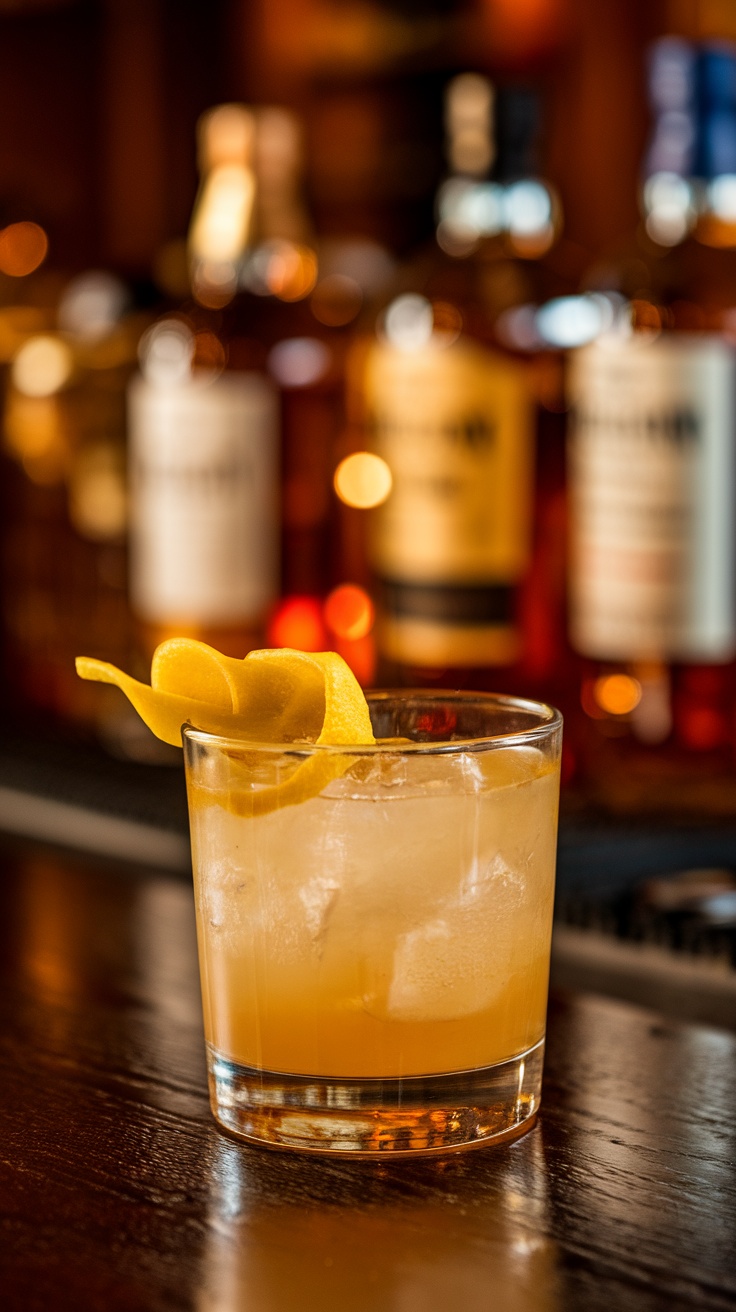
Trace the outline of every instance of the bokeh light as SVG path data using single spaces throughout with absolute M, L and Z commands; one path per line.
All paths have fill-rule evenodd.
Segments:
M 143 373 L 147 380 L 157 386 L 175 386 L 190 376 L 195 350 L 195 338 L 188 324 L 179 319 L 167 318 L 154 323 L 143 335 L 139 345 L 139 357 Z
M 189 232 L 189 249 L 193 295 L 200 304 L 215 309 L 224 307 L 235 296 L 244 255 L 249 243 L 253 218 L 256 185 L 251 164 L 254 129 L 254 115 L 243 106 L 235 104 L 219 105 L 202 115 L 198 123 L 198 156 L 202 180 Z
M 271 243 L 263 275 L 268 291 L 279 299 L 289 302 L 297 301 L 306 297 L 315 287 L 318 271 L 317 257 L 314 251 L 309 247 L 283 241 Z
M 388 341 L 397 349 L 409 352 L 419 350 L 427 346 L 431 340 L 434 327 L 434 312 L 431 302 L 425 297 L 412 293 L 408 293 L 398 297 L 388 306 L 383 319 L 383 330 Z
M 122 539 L 127 525 L 127 501 L 125 467 L 122 452 L 107 443 L 99 442 L 79 453 L 73 464 L 69 479 L 69 509 L 71 520 L 82 536 L 97 541 L 104 541 Z
M 243 272 L 243 284 L 257 295 L 267 296 L 271 295 L 288 302 L 298 301 L 308 296 L 315 287 L 318 275 L 318 264 L 316 252 L 310 247 L 279 238 L 261 242 L 251 253 Z
M 65 342 L 50 335 L 40 335 L 32 338 L 22 346 L 14 360 L 12 368 L 12 381 L 17 390 L 30 397 L 48 397 L 59 391 L 71 377 L 74 365 L 72 352 Z
M 324 606 L 324 618 L 330 630 L 339 637 L 355 640 L 365 637 L 372 629 L 375 617 L 374 607 L 371 599 L 364 589 L 354 584 L 344 584 L 335 588 L 327 597 Z
M 622 673 L 600 676 L 594 683 L 594 694 L 595 700 L 601 710 L 610 715 L 624 715 L 630 713 L 638 706 L 642 696 L 642 687 L 638 680 L 628 675 Z
M 391 492 L 393 481 L 391 471 L 388 465 L 380 456 L 367 452 L 358 452 L 348 456 L 339 463 L 334 476 L 334 485 L 337 495 L 346 505 L 360 509 L 374 508 L 385 502 Z
M 61 481 L 66 474 L 69 454 L 65 431 L 60 417 L 58 404 L 54 398 L 29 398 L 18 392 L 8 395 L 4 417 L 4 445 L 9 454 L 21 464 L 31 481 L 40 485 L 49 486 Z
M 44 262 L 48 249 L 48 239 L 46 233 L 37 223 L 24 221 L 8 225 L 0 233 L 0 272 L 13 277 L 24 277 L 35 271 Z
M 360 684 L 365 687 L 373 684 L 376 676 L 377 656 L 375 636 L 372 632 L 360 638 L 352 639 L 340 637 L 336 635 L 332 641 L 332 645 L 337 652 L 347 663 Z
M 196 258 L 216 268 L 233 264 L 241 257 L 251 221 L 255 184 L 250 170 L 241 163 L 224 164 L 213 170 L 203 188 L 202 195 L 194 215 L 190 237 L 190 248 Z
M 312 294 L 310 303 L 313 314 L 319 322 L 331 327 L 338 327 L 346 325 L 354 319 L 360 311 L 363 300 L 363 293 L 359 284 L 354 278 L 335 272 L 319 280 Z
M 58 320 L 60 328 L 65 332 L 84 341 L 97 341 L 111 332 L 129 308 L 130 297 L 125 284 L 115 276 L 105 271 L 91 270 L 72 279 L 66 287 L 59 303 Z
M 304 651 L 319 651 L 327 649 L 329 645 L 322 615 L 322 607 L 320 601 L 314 597 L 293 595 L 284 598 L 274 612 L 269 623 L 267 638 L 269 646 L 282 648 L 286 647 Z
M 507 229 L 511 246 L 517 254 L 529 258 L 538 258 L 550 248 L 555 240 L 559 223 L 559 202 L 545 183 L 535 179 L 526 179 L 507 186 L 504 203 Z
M 613 328 L 615 319 L 615 308 L 610 298 L 597 293 L 586 293 L 581 295 L 573 295 L 554 298 L 540 307 L 534 318 L 534 327 L 538 339 L 556 348 L 568 349 L 585 345 Z M 516 309 L 504 323 L 507 330 L 514 324 L 513 315 Z
M 655 243 L 666 247 L 677 246 L 693 227 L 697 217 L 697 202 L 693 185 L 689 180 L 671 172 L 660 172 L 648 177 L 644 185 L 643 197 L 646 232 Z
M 236 294 L 238 282 L 238 265 L 233 261 L 201 261 L 192 269 L 192 293 L 196 301 L 205 308 L 218 310 L 227 306 Z
M 284 339 L 273 347 L 268 356 L 268 367 L 271 374 L 281 386 L 290 388 L 310 386 L 316 383 L 328 373 L 332 365 L 332 354 L 328 346 L 317 338 L 302 337 Z

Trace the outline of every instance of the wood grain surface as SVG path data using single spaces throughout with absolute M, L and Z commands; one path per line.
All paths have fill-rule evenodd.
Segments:
M 28 848 L 0 855 L 0 1307 L 5 1312 L 129 1312 L 195 1308 L 200 1312 L 401 1312 L 648 1312 L 736 1308 L 736 1038 L 715 1030 L 678 1024 L 646 1010 L 583 995 L 553 999 L 542 1116 L 535 1130 L 514 1144 L 415 1164 L 310 1159 L 246 1147 L 218 1133 L 208 1110 L 190 887 L 184 881 Z

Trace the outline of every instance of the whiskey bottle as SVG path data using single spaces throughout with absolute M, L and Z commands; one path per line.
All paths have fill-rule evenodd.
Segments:
M 573 414 L 570 436 L 571 548 L 570 599 L 571 641 L 581 657 L 580 719 L 575 731 L 584 787 L 597 804 L 620 811 L 731 812 L 735 809 L 733 758 L 736 527 L 734 523 L 736 355 L 727 333 L 733 276 L 721 252 L 698 241 L 699 196 L 714 189 L 701 164 L 704 143 L 716 136 L 709 108 L 709 84 L 724 73 L 705 52 L 699 56 L 682 43 L 670 41 L 655 49 L 651 67 L 656 112 L 674 114 L 687 129 L 673 142 L 656 119 L 644 188 L 638 287 L 629 287 L 632 327 L 608 335 L 575 354 L 569 375 Z
M 527 651 L 521 596 L 532 558 L 535 403 L 529 360 L 510 343 L 503 329 L 510 312 L 538 296 L 536 263 L 555 241 L 557 219 L 553 197 L 540 180 L 526 177 L 511 164 L 511 152 L 496 160 L 495 93 L 488 79 L 467 73 L 453 80 L 446 91 L 446 120 L 450 173 L 439 192 L 437 238 L 433 251 L 418 259 L 407 280 L 411 288 L 393 300 L 382 316 L 376 338 L 363 354 L 360 367 L 365 417 L 372 451 L 387 464 L 393 489 L 380 507 L 370 513 L 369 556 L 378 584 L 380 613 L 379 642 L 386 680 L 517 687 Z
M 597 797 L 600 790 L 611 805 L 637 808 L 690 805 L 716 807 L 714 780 L 732 757 L 733 661 L 736 650 L 734 599 L 735 532 L 733 507 L 736 358 L 730 345 L 715 337 L 669 333 L 649 340 L 644 334 L 594 344 L 581 351 L 572 365 L 570 389 L 575 415 L 570 448 L 571 518 L 571 636 L 574 649 L 587 658 L 581 692 L 588 733 L 583 738 L 584 766 Z M 673 775 L 688 783 L 677 790 Z
M 146 626 L 149 648 L 168 633 L 193 635 L 231 653 L 243 655 L 255 643 L 278 589 L 277 417 L 275 397 L 266 379 L 255 373 L 191 369 L 194 341 L 185 324 L 173 320 L 160 322 L 143 343 L 144 370 L 131 384 L 129 399 L 131 515 L 131 600 L 135 615 Z
M 174 633 L 193 635 L 237 656 L 262 643 L 266 616 L 278 593 L 278 418 L 275 391 L 261 371 L 236 366 L 257 356 L 259 344 L 233 328 L 243 321 L 240 289 L 256 247 L 255 117 L 244 105 L 222 105 L 206 113 L 199 125 L 200 190 L 194 208 L 189 237 L 193 304 L 155 324 L 141 343 L 142 368 L 129 392 L 130 486 L 131 490 L 130 573 L 131 602 L 147 653 L 164 637 Z

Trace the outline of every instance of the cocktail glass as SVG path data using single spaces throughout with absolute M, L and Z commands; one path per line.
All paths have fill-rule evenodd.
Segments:
M 558 712 L 542 704 L 492 694 L 389 692 L 368 695 L 377 746 L 260 745 L 216 737 L 187 726 L 184 731 L 203 1005 L 212 1109 L 221 1127 L 239 1136 L 282 1148 L 361 1155 L 434 1153 L 511 1138 L 533 1125 L 540 1102 L 552 919 L 562 723 Z

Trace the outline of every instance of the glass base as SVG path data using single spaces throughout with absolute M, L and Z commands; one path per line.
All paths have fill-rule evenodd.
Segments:
M 285 1075 L 235 1064 L 208 1046 L 208 1068 L 212 1111 L 221 1127 L 236 1136 L 271 1147 L 319 1153 L 347 1152 L 355 1156 L 424 1155 L 502 1142 L 522 1134 L 534 1124 L 540 1101 L 544 1046 L 544 1039 L 525 1053 L 493 1066 L 445 1075 L 412 1076 L 401 1079 L 330 1079 L 326 1077 Z

